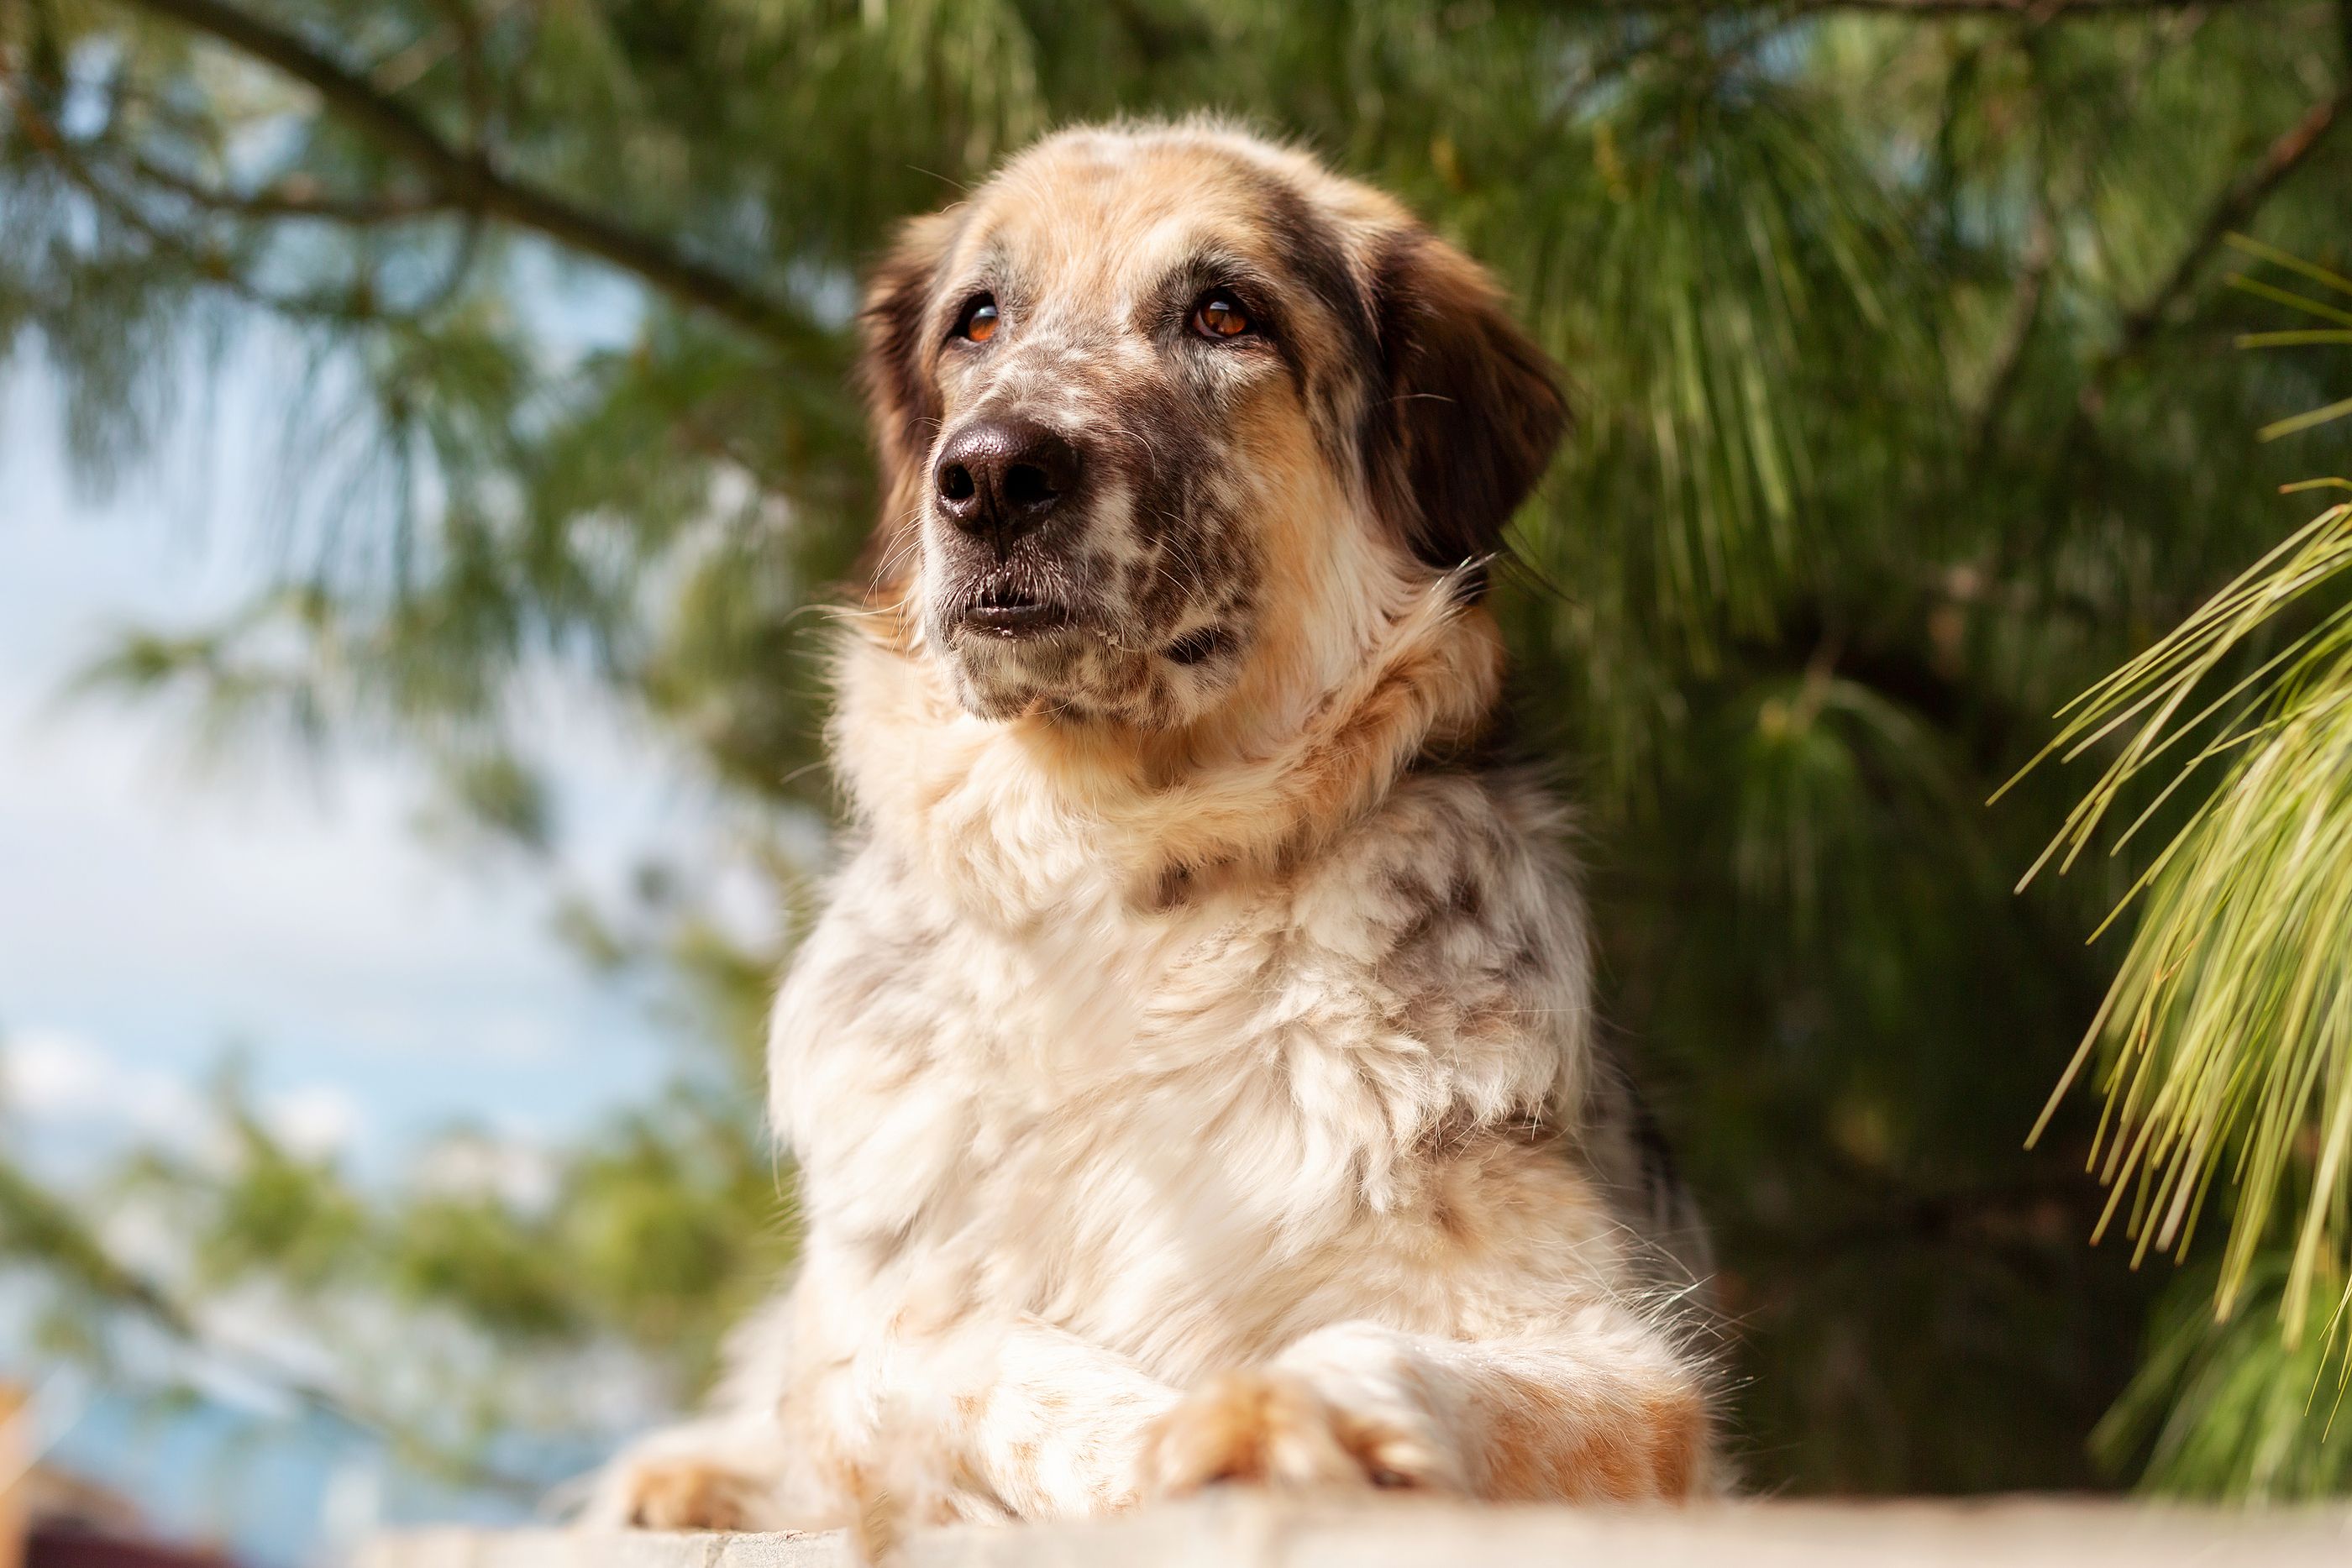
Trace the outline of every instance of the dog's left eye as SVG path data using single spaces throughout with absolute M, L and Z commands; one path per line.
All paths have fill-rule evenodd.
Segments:
M 1203 296 L 1192 311 L 1192 329 L 1200 336 L 1214 340 L 1228 340 L 1252 331 L 1254 324 L 1246 311 L 1234 296 L 1217 289 Z
M 975 343 L 985 343 L 994 336 L 999 323 L 999 310 L 992 296 L 982 294 L 967 305 L 958 322 L 955 334 L 959 338 Z

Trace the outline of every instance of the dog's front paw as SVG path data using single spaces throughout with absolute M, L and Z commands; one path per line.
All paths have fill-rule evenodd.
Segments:
M 1307 1378 L 1286 1371 L 1267 1369 L 1227 1374 L 1202 1386 L 1158 1420 L 1145 1437 L 1139 1489 L 1145 1497 L 1177 1498 L 1222 1482 L 1286 1488 L 1388 1488 L 1460 1491 L 1460 1466 L 1424 1419 L 1402 1408 L 1381 1412 L 1342 1406 L 1327 1399 Z
M 703 1459 L 683 1458 L 649 1462 L 635 1468 L 628 1479 L 627 1521 L 632 1527 L 667 1531 L 738 1531 L 763 1528 L 769 1506 L 762 1488 L 750 1478 Z
M 622 1457 L 598 1477 L 592 1496 L 579 1513 L 577 1523 L 591 1528 L 690 1531 L 772 1531 L 787 1527 L 771 1487 L 756 1477 L 705 1457 L 685 1454 Z

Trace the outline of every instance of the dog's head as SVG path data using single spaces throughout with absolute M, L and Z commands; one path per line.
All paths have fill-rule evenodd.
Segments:
M 872 283 L 865 308 L 866 363 L 887 487 L 874 594 L 910 621 L 968 711 L 992 720 L 1030 714 L 1162 730 L 1199 720 L 1256 673 L 1310 685 L 1335 676 L 1400 591 L 1456 571 L 1465 594 L 1558 443 L 1564 412 L 1545 359 L 1509 319 L 1485 272 L 1378 192 L 1330 174 L 1305 156 L 1211 124 L 1065 131 L 1031 149 L 955 208 L 913 222 Z

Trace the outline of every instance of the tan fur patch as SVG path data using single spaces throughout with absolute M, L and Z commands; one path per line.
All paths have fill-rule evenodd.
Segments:
M 1485 1391 L 1478 1405 L 1486 1447 L 1482 1494 L 1497 1500 L 1628 1501 L 1685 1499 L 1694 1493 L 1706 1440 L 1703 1409 L 1696 1397 L 1677 1391 L 1643 1390 L 1625 1402 L 1571 1395 L 1533 1380 L 1520 1379 Z
M 700 1459 L 681 1459 L 667 1464 L 647 1467 L 637 1475 L 631 1522 L 642 1528 L 659 1531 L 734 1531 L 751 1528 L 759 1513 L 757 1483 L 740 1474 Z
M 1303 1380 L 1273 1374 L 1234 1373 L 1217 1378 L 1160 1422 L 1146 1440 L 1145 1471 L 1157 1496 L 1181 1496 L 1219 1484 L 1355 1489 L 1409 1484 L 1400 1473 L 1382 1469 L 1383 1455 L 1394 1434 L 1328 1406 Z

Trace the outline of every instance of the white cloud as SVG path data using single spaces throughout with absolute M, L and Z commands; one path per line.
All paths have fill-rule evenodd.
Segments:
M 0 1104 L 25 1119 L 76 1126 L 104 1124 L 185 1148 L 214 1127 L 215 1120 L 203 1097 L 187 1082 L 160 1070 L 126 1067 L 95 1042 L 59 1030 L 32 1030 L 15 1033 L 0 1042 Z
M 471 1133 L 448 1134 L 436 1141 L 420 1157 L 411 1177 L 417 1189 L 425 1193 L 460 1197 L 489 1197 L 523 1214 L 543 1213 L 555 1199 L 558 1174 L 555 1159 L 543 1146 L 525 1139 Z
M 317 1160 L 339 1155 L 352 1142 L 363 1121 L 356 1099 L 341 1088 L 326 1084 L 312 1084 L 264 1096 L 260 1113 L 263 1123 L 274 1137 L 299 1156 Z
M 0 1037 L 0 1109 L 36 1134 L 65 1134 L 83 1150 L 113 1138 L 153 1144 L 216 1169 L 234 1158 L 234 1143 L 215 1107 L 196 1084 L 167 1069 L 131 1064 L 92 1040 L 55 1029 L 32 1029 Z M 268 1131 L 299 1155 L 319 1160 L 342 1153 L 362 1131 L 364 1120 L 357 1099 L 338 1085 L 310 1082 L 259 1094 L 256 1113 Z
M 103 1101 L 105 1086 L 101 1054 L 96 1047 L 68 1036 L 37 1031 L 12 1040 L 0 1059 L 0 1089 L 5 1089 L 7 1104 L 27 1114 L 49 1118 L 80 1115 Z

